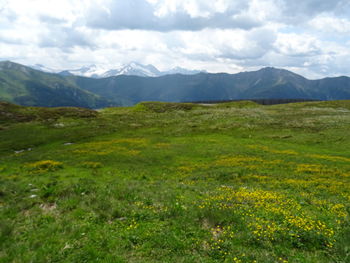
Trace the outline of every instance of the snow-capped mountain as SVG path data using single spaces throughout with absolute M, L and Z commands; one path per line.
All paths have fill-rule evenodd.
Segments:
M 131 62 L 131 63 L 124 65 L 118 69 L 113 69 L 108 71 L 101 75 L 101 77 L 108 77 L 122 75 L 133 75 L 145 77 L 156 77 L 161 75 L 161 73 L 157 68 L 152 65 L 143 65 L 135 62 Z
M 109 69 L 105 67 L 99 66 L 94 65 L 94 64 L 77 69 L 73 69 L 60 71 L 49 69 L 42 65 L 38 64 L 31 66 L 34 69 L 46 72 L 54 73 L 58 73 L 67 76 L 72 75 L 88 77 L 97 78 L 103 78 L 122 75 L 131 75 L 145 77 L 157 77 L 172 74 L 178 74 L 191 75 L 206 71 L 192 70 L 188 70 L 183 68 L 177 67 L 167 71 L 159 71 L 155 66 L 151 65 L 143 65 L 135 62 L 131 62 L 131 63 L 123 65 L 114 69 Z

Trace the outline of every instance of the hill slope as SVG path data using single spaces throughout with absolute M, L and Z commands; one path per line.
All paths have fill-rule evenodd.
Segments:
M 99 108 L 108 106 L 110 102 L 100 96 L 79 88 L 75 83 L 57 74 L 44 73 L 22 65 L 6 61 L 4 62 L 0 62 L 0 98 L 1 100 L 29 106 L 72 106 L 92 108 Z

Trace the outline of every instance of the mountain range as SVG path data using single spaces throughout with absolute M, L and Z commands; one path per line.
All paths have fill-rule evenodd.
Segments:
M 215 74 L 202 72 L 194 75 L 172 74 L 151 77 L 128 75 L 121 75 L 102 78 L 84 77 L 70 74 L 50 73 L 39 71 L 32 68 L 8 61 L 0 62 L 0 100 L 11 102 L 22 105 L 43 106 L 77 106 L 91 108 L 100 108 L 110 106 L 123 106 L 132 105 L 142 101 L 165 101 L 169 102 L 233 100 L 244 99 L 301 99 L 324 100 L 335 100 L 350 99 L 350 78 L 345 76 L 315 80 L 309 80 L 290 71 L 269 67 L 250 72 L 243 72 L 236 74 L 219 73 Z
M 88 77 L 95 78 L 105 78 L 114 76 L 125 75 L 147 77 L 157 77 L 172 74 L 178 74 L 191 75 L 199 73 L 205 71 L 195 70 L 190 70 L 179 67 L 176 67 L 170 70 L 166 71 L 159 71 L 155 66 L 151 65 L 144 65 L 135 62 L 131 62 L 131 63 L 123 65 L 114 69 L 109 69 L 102 66 L 98 66 L 94 64 L 76 69 L 64 70 L 55 70 L 47 67 L 41 64 L 36 64 L 28 67 L 41 71 L 49 73 L 57 73 L 64 76 L 69 76 L 71 75 Z

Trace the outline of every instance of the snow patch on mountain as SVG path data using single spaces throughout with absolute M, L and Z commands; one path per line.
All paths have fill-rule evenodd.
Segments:
M 144 65 L 134 62 L 130 62 L 132 63 L 126 64 L 117 69 L 108 70 L 108 71 L 101 75 L 101 77 L 108 77 L 122 75 L 132 75 L 146 77 L 155 77 L 160 76 L 161 72 L 155 67 L 152 65 Z

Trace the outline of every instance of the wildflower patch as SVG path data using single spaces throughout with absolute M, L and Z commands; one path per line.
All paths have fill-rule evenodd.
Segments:
M 199 203 L 199 208 L 214 211 L 231 211 L 240 217 L 242 221 L 251 232 L 251 242 L 289 242 L 291 246 L 300 247 L 324 247 L 322 246 L 332 247 L 335 241 L 335 230 L 328 223 L 314 218 L 309 214 L 304 212 L 304 207 L 300 205 L 297 201 L 277 192 L 255 189 L 248 189 L 244 188 L 236 189 L 227 186 L 223 186 L 218 189 L 216 193 L 212 194 Z M 339 214 L 342 215 L 343 208 L 339 205 L 334 207 L 335 215 L 332 219 L 331 223 L 336 223 L 336 218 Z
M 30 172 L 35 173 L 39 173 L 52 172 L 63 168 L 63 163 L 61 162 L 50 160 L 43 160 L 38 162 L 30 163 L 26 164 L 26 167 Z

